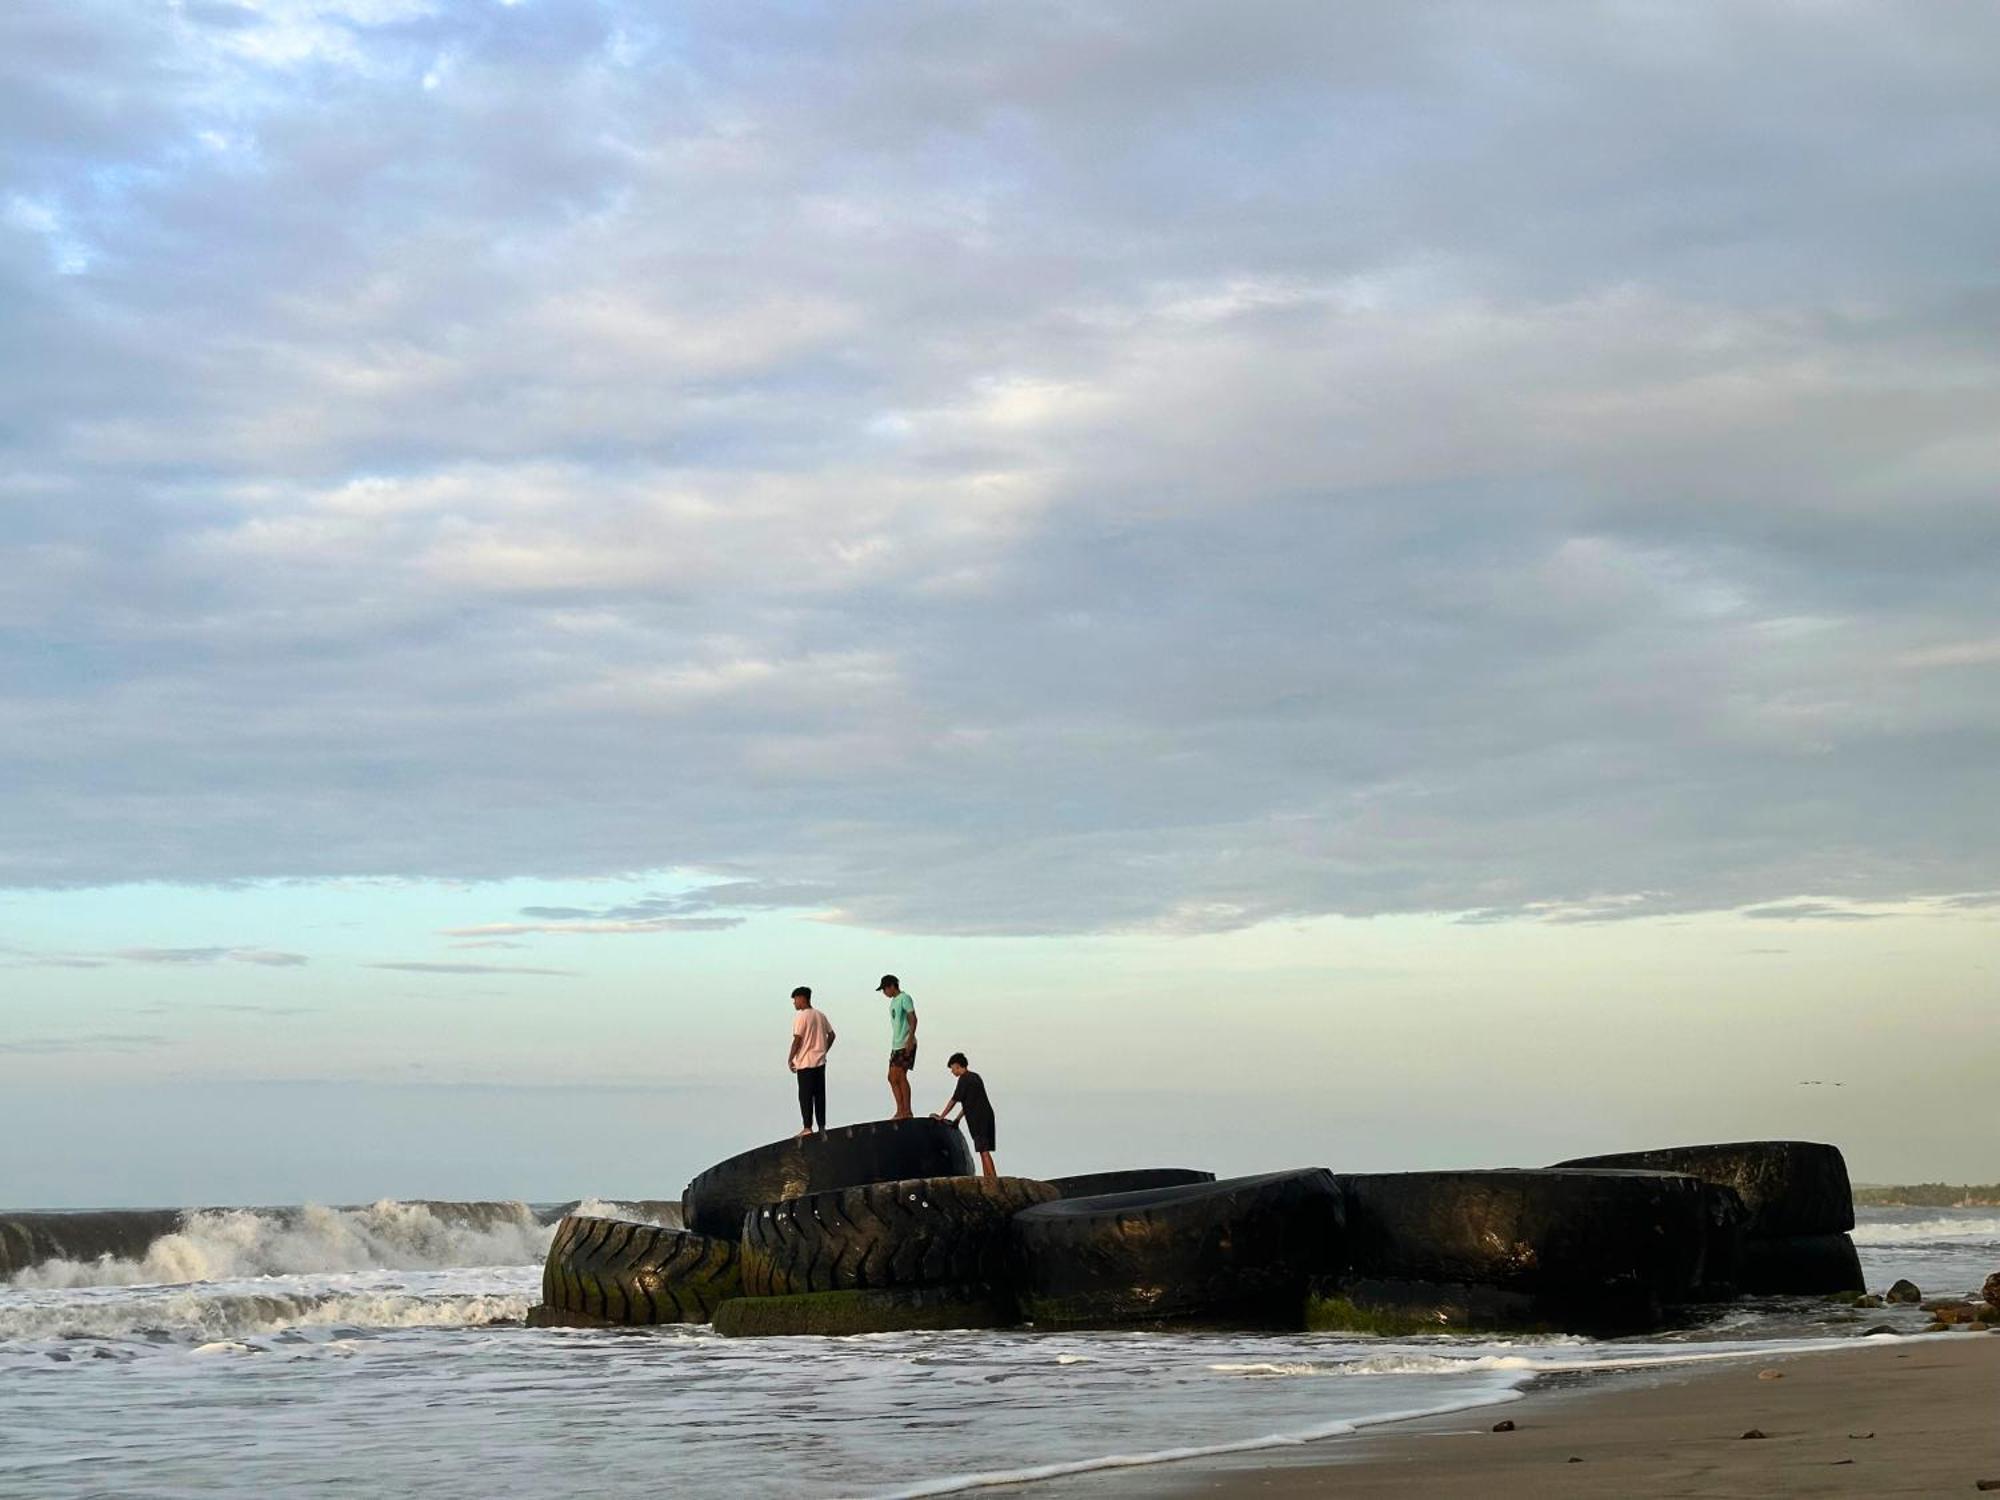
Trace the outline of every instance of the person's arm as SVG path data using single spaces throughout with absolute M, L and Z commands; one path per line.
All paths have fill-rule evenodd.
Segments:
M 949 1121 L 952 1110 L 955 1106 L 961 1106 L 961 1095 L 964 1087 L 961 1081 L 955 1085 L 954 1091 L 943 1110 L 932 1115 L 933 1120 Z
M 794 1028 L 788 1055 L 788 1067 L 793 1071 L 797 1071 L 796 1059 L 799 1053 L 803 1038 L 803 1017 L 801 1012 L 795 1018 Z
M 908 1011 L 909 1029 L 905 1044 L 907 1046 L 915 1046 L 917 1039 L 918 1015 L 913 1003 Z

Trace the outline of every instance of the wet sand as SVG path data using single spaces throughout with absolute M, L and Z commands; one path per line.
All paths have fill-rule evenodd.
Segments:
M 1971 1496 L 1980 1480 L 2000 1481 L 2000 1334 L 1959 1333 L 1876 1343 L 1860 1349 L 1599 1377 L 1570 1387 L 1546 1387 L 1510 1403 L 1286 1449 L 1023 1486 L 1020 1493 L 1041 1500 L 1150 1496 L 1269 1500 L 1441 1496 L 1502 1500 L 1564 1500 L 1568 1497 Z M 1490 1430 L 1502 1420 L 1517 1424 L 1509 1433 Z

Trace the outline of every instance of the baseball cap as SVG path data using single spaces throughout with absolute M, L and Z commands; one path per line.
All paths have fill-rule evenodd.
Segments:
M 882 978 L 877 987 L 878 992 L 886 990 L 889 986 L 894 985 L 900 989 L 900 982 L 894 974 L 885 974 Z

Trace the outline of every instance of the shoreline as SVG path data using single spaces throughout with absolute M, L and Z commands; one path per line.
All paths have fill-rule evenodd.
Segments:
M 1564 1496 L 1932 1495 L 1975 1492 L 1976 1482 L 2000 1476 L 2000 1337 L 1962 1332 L 1859 1342 L 1853 1347 L 1538 1377 L 1506 1399 L 1307 1441 L 1022 1482 L 1007 1489 L 1034 1500 L 1134 1500 L 1141 1496 L 1279 1500 L 1329 1495 L 1362 1499 L 1473 1494 L 1498 1500 L 1544 1500 Z M 1515 1430 L 1495 1433 L 1497 1421 L 1513 1421 Z

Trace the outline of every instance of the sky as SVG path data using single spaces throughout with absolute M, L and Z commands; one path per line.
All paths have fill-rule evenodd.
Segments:
M 0 9 L 0 1140 L 0 1205 L 667 1195 L 712 1159 L 790 1130 L 789 988 L 812 983 L 835 1022 L 834 1118 L 886 1112 L 878 975 L 901 973 L 923 1016 L 918 1104 L 941 1105 L 955 1047 L 988 1076 L 1007 1169 L 1527 1166 L 1589 1151 L 1758 1135 L 1834 1140 L 1860 1180 L 2000 1179 L 2000 585 L 2000 13 L 1978 6 L 1724 3 L 625 3 L 621 0 L 19 0 Z

